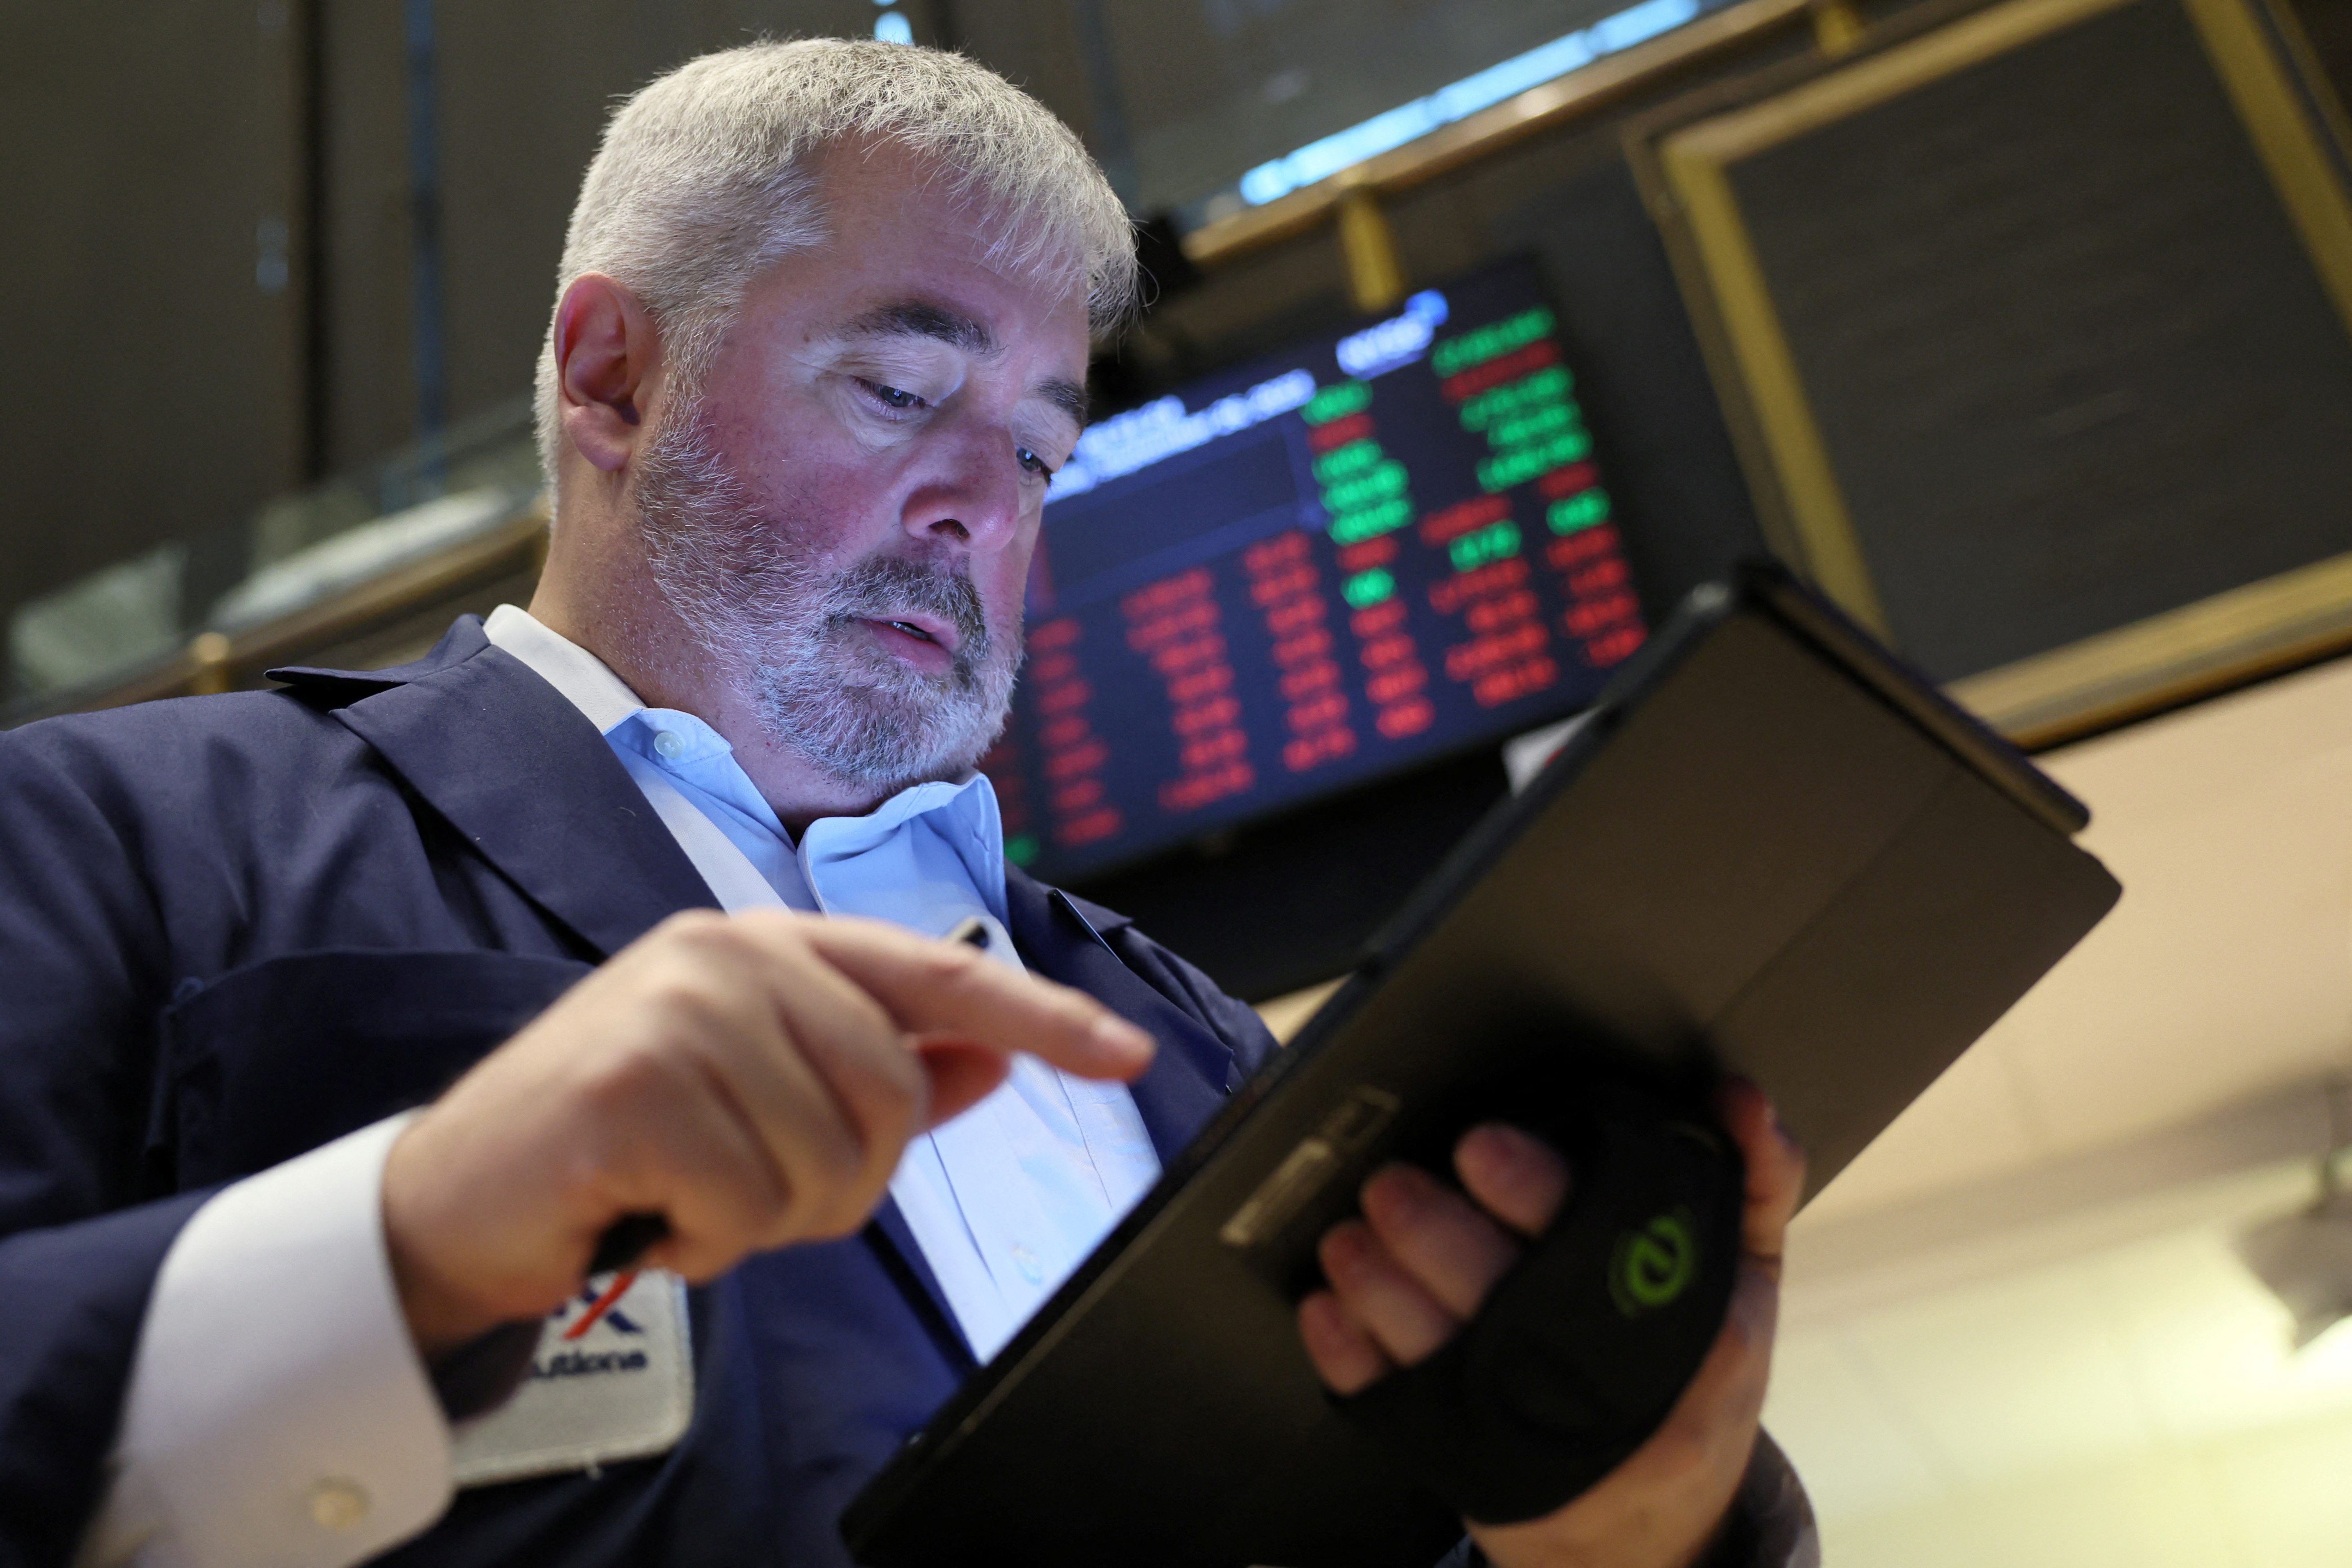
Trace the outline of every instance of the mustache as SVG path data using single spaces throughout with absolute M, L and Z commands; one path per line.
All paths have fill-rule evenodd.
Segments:
M 953 656 L 959 668 L 983 663 L 991 651 L 992 636 L 979 594 L 964 573 L 909 558 L 883 557 L 866 560 L 842 573 L 825 596 L 824 611 L 827 621 L 835 626 L 854 619 L 885 618 L 911 611 L 937 617 L 955 626 L 959 642 Z

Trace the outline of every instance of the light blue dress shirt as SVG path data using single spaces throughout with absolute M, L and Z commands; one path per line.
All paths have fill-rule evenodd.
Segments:
M 1001 817 L 986 775 L 913 785 L 864 816 L 819 818 L 795 844 L 715 730 L 690 713 L 646 708 L 603 662 L 511 605 L 501 605 L 485 623 L 489 640 L 546 679 L 595 724 L 727 909 L 774 902 L 809 913 L 866 915 L 937 937 L 973 915 L 990 928 L 992 957 L 1019 966 L 1004 927 L 1006 913 Z M 1126 1087 L 1076 1079 L 1024 1054 L 1000 1089 L 964 1114 L 911 1142 L 889 1186 L 968 1340 L 982 1361 L 998 1351 L 1158 1177 L 1160 1163 Z

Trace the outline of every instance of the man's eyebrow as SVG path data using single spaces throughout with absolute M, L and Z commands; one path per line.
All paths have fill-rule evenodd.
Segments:
M 851 320 L 844 335 L 850 337 L 914 337 L 938 342 L 979 357 L 992 356 L 997 351 L 996 342 L 983 323 L 947 309 L 916 300 L 879 306 Z M 1051 377 L 1040 383 L 1032 394 L 1066 416 L 1082 431 L 1087 423 L 1088 399 L 1084 385 L 1060 377 Z
M 848 322 L 845 335 L 862 337 L 915 337 L 933 340 L 977 356 L 993 355 L 997 344 L 985 326 L 977 321 L 937 306 L 918 302 L 903 302 L 880 306 L 861 314 Z
M 1089 400 L 1084 385 L 1058 377 L 1053 377 L 1042 382 L 1034 395 L 1068 416 L 1082 432 L 1087 424 Z

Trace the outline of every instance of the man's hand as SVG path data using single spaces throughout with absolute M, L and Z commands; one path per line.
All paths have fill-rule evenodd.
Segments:
M 1084 1077 L 1131 1079 L 1150 1063 L 1150 1038 L 1081 994 L 990 961 L 967 945 L 926 940 L 878 922 L 756 911 L 730 917 L 702 911 L 675 916 L 606 963 L 470 1071 L 404 1131 L 386 1160 L 383 1199 L 388 1249 L 413 1337 L 428 1359 L 506 1321 L 540 1318 L 575 1292 L 598 1237 L 623 1214 L 660 1212 L 671 1232 L 644 1259 L 699 1281 L 719 1275 L 751 1251 L 854 1233 L 877 1203 L 908 1140 L 983 1098 L 1002 1079 L 1016 1048 Z
M 1803 1159 L 1755 1086 L 1738 1080 L 1725 1089 L 1719 1110 L 1747 1163 L 1742 1260 L 1724 1331 L 1659 1431 L 1595 1488 L 1544 1518 L 1502 1527 L 1465 1521 L 1489 1559 L 1507 1568 L 1607 1563 L 1612 1568 L 1683 1568 L 1699 1556 L 1719 1527 L 1749 1459 L 1763 1401 L 1776 1317 L 1782 1243 L 1802 1187 Z M 1373 1174 L 1362 1191 L 1363 1219 L 1336 1226 L 1321 1242 L 1320 1262 L 1332 1289 L 1310 1294 L 1299 1307 L 1300 1329 L 1311 1359 L 1334 1392 L 1352 1394 L 1395 1368 L 1417 1363 L 1452 1338 L 1519 1254 L 1524 1239 L 1544 1230 L 1566 1196 L 1572 1175 L 1557 1153 L 1534 1137 L 1506 1125 L 1473 1128 L 1455 1147 L 1455 1166 L 1469 1199 L 1413 1167 L 1393 1164 Z

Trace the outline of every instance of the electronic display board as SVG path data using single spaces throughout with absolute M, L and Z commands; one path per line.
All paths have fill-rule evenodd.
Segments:
M 1051 485 L 1028 590 L 1028 659 L 1006 736 L 982 763 L 999 791 L 1011 858 L 1065 879 L 1570 713 L 1587 703 L 1646 633 L 1575 385 L 1532 263 L 1516 260 L 1410 298 L 1394 317 L 1269 356 L 1092 426 Z

